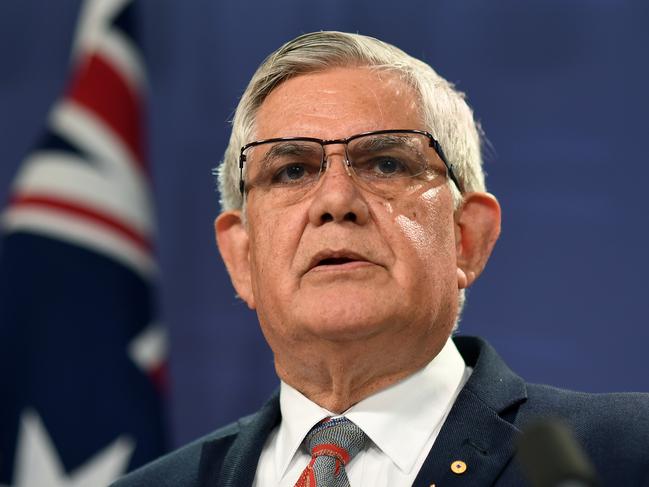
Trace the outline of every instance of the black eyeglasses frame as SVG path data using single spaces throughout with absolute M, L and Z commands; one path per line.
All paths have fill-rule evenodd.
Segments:
M 243 170 L 246 159 L 245 151 L 249 148 L 268 143 L 297 141 L 314 142 L 320 144 L 323 148 L 327 145 L 340 144 L 346 145 L 350 142 L 358 138 L 370 135 L 378 135 L 396 133 L 410 133 L 424 135 L 429 139 L 429 146 L 433 148 L 446 167 L 449 178 L 453 181 L 460 193 L 464 193 L 463 189 L 453 170 L 454 165 L 449 163 L 440 144 L 429 132 L 415 129 L 384 129 L 386 130 L 370 131 L 356 134 L 346 138 L 338 139 L 322 139 L 311 137 L 302 137 L 298 136 L 292 137 L 284 137 L 265 139 L 251 142 L 241 147 L 239 161 L 240 176 L 239 187 L 242 196 L 245 196 L 245 183 L 243 177 Z

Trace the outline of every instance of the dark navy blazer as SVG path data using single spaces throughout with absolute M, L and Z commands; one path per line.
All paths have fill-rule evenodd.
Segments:
M 595 466 L 604 486 L 649 487 L 649 394 L 591 394 L 568 391 L 546 386 L 526 383 L 509 369 L 491 346 L 479 338 L 457 337 L 455 342 L 467 365 L 473 367 L 473 373 L 457 398 L 430 452 L 413 485 L 418 487 L 487 486 L 527 486 L 514 456 L 516 438 L 527 423 L 541 417 L 560 418 L 571 427 L 577 439 Z M 267 438 L 280 421 L 279 399 L 276 393 L 257 413 L 216 431 L 132 473 L 115 483 L 114 487 L 154 486 L 159 487 L 251 487 L 261 452 Z M 461 459 L 468 467 L 463 474 L 454 474 L 450 464 Z

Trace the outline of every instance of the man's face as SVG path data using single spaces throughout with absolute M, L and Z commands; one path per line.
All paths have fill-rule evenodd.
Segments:
M 316 187 L 305 198 L 287 205 L 276 205 L 266 192 L 253 187 L 246 197 L 249 278 L 245 283 L 250 289 L 240 293 L 257 312 L 265 335 L 276 354 L 288 347 L 322 341 L 342 341 L 380 339 L 392 345 L 419 346 L 424 342 L 439 349 L 449 334 L 457 314 L 458 287 L 456 261 L 456 241 L 451 192 L 446 184 L 421 181 L 407 194 L 386 198 L 360 188 L 346 172 L 343 165 L 344 149 L 341 145 L 326 146 L 329 166 Z M 323 72 L 301 75 L 284 82 L 268 96 L 257 113 L 256 139 L 297 136 L 336 139 L 363 132 L 387 129 L 425 129 L 413 90 L 394 74 L 361 68 L 335 68 Z

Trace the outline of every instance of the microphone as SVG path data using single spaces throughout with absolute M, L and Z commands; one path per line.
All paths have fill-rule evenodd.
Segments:
M 596 487 L 600 485 L 593 467 L 580 447 L 567 426 L 558 420 L 543 420 L 532 424 L 524 430 L 523 434 L 518 444 L 518 460 L 522 467 L 525 474 L 533 487 Z

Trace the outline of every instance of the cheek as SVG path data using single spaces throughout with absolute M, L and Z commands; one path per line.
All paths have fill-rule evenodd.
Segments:
M 453 235 L 446 229 L 452 225 L 452 221 L 443 222 L 438 219 L 419 221 L 401 214 L 395 218 L 395 222 L 401 234 L 401 242 L 406 242 L 407 248 L 402 250 L 404 256 L 408 255 L 408 266 L 413 275 L 417 276 L 417 280 L 427 280 L 445 276 L 447 272 L 455 272 L 455 251 Z
M 404 239 L 421 258 L 426 261 L 438 261 L 443 256 L 454 258 L 454 226 L 452 206 L 448 203 L 448 198 L 443 197 L 442 188 L 432 188 L 422 194 L 416 199 L 417 204 L 402 209 L 398 215 L 394 216 L 394 220 Z
M 424 226 L 417 221 L 414 214 L 409 217 L 402 214 L 398 214 L 395 219 L 395 222 L 403 239 L 414 252 L 421 257 L 424 256 L 426 248 L 431 244 L 430 240 L 430 236 L 425 230 Z
M 300 237 L 299 223 L 294 214 L 287 214 L 289 210 L 282 209 L 275 211 L 249 212 L 250 252 L 252 275 L 257 277 L 259 281 L 276 281 L 284 278 L 290 269 Z
M 437 323 L 441 315 L 447 316 L 449 303 L 456 301 L 452 294 L 456 288 L 456 268 L 452 208 L 444 208 L 439 200 L 432 202 L 427 201 L 408 211 L 401 211 L 394 217 L 394 222 L 400 233 L 401 245 L 408 247 L 401 249 L 402 258 L 395 275 L 404 291 L 403 298 L 410 297 L 408 305 L 416 308 L 432 322 Z

